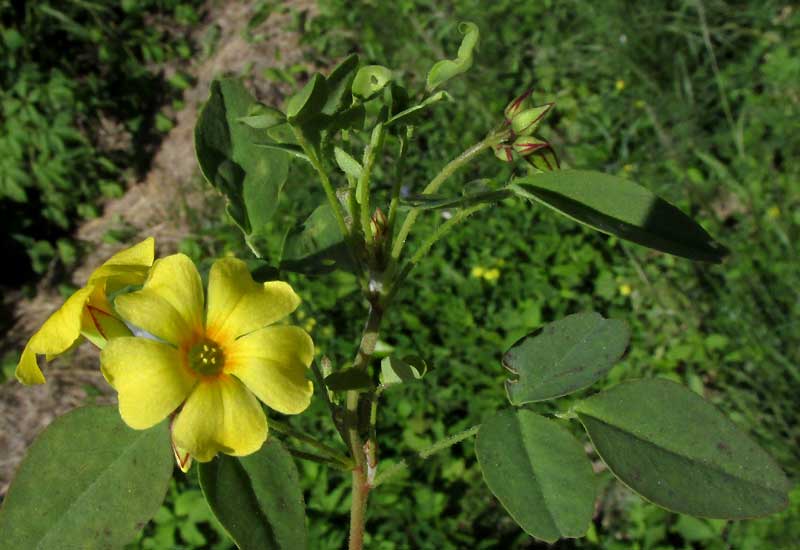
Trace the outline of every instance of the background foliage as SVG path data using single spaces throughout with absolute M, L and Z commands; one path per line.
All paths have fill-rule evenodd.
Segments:
M 190 83 L 175 67 L 192 56 L 193 48 L 188 38 L 189 27 L 199 21 L 199 0 L 161 0 L 127 1 L 95 0 L 68 2 L 0 2 L 0 170 L 0 224 L 2 247 L 20 269 L 4 272 L 0 282 L 18 284 L 47 270 L 54 258 L 71 268 L 80 252 L 67 236 L 79 221 L 97 217 L 101 200 L 122 195 L 126 177 L 143 175 L 161 134 L 171 128 L 171 121 L 161 110 L 180 98 L 180 91 Z
M 662 376 L 682 381 L 708 398 L 756 437 L 796 482 L 800 469 L 800 428 L 797 423 L 800 352 L 799 309 L 800 168 L 792 160 L 800 148 L 795 122 L 800 114 L 800 11 L 784 2 L 655 1 L 557 2 L 402 0 L 398 2 L 323 0 L 314 18 L 298 12 L 295 27 L 302 33 L 312 67 L 329 67 L 350 52 L 397 70 L 403 82 L 421 87 L 429 65 L 458 48 L 457 21 L 476 21 L 483 37 L 473 69 L 451 86 L 456 103 L 440 105 L 417 132 L 419 152 L 405 164 L 403 185 L 418 192 L 442 164 L 482 136 L 512 97 L 532 85 L 536 99 L 558 103 L 542 131 L 569 166 L 629 175 L 687 211 L 733 252 L 722 266 L 709 266 L 661 255 L 590 232 L 551 213 L 518 202 L 482 212 L 438 246 L 416 270 L 384 328 L 388 344 L 402 353 L 423 355 L 434 368 L 422 383 L 391 389 L 380 421 L 382 459 L 388 462 L 480 421 L 504 403 L 501 352 L 542 323 L 590 308 L 633 325 L 630 352 L 605 381 L 609 384 L 635 377 Z M 398 480 L 371 494 L 368 544 L 378 548 L 535 547 L 492 498 L 481 482 L 470 441 L 412 468 L 414 483 Z M 603 473 L 594 525 L 586 540 L 560 542 L 557 548 L 787 548 L 800 537 L 800 491 L 794 489 L 791 509 L 776 517 L 728 524 L 671 514 L 640 500 Z M 305 300 L 296 320 L 312 332 L 320 351 L 340 365 L 349 360 L 365 313 L 352 278 L 337 273 L 318 279 L 296 277 L 292 282 Z M 192 475 L 182 481 L 135 547 L 229 547 L 202 504 Z M 341 547 L 347 522 L 346 486 L 340 474 L 305 462 L 300 466 L 314 548 Z M 239 232 L 220 214 L 198 213 L 193 233 L 180 247 L 199 262 L 229 252 L 248 256 Z M 118 158 L 108 172 L 78 164 L 71 173 L 98 175 L 66 180 L 71 194 L 84 179 L 91 186 L 63 203 L 75 210 L 96 203 L 103 181 L 135 161 L 133 156 Z M 293 166 L 279 213 L 307 212 L 311 204 L 306 168 Z M 70 89 L 84 85 L 73 71 L 36 78 L 28 86 L 47 97 L 54 78 Z M 317 399 L 308 413 L 294 420 L 312 434 L 326 430 L 324 405 Z M 486 154 L 477 170 L 462 174 L 462 181 L 509 172 Z M 306 75 L 297 67 L 262 75 L 277 81 L 303 83 Z M 136 10 L 120 19 L 130 33 L 152 33 Z M 128 113 L 124 96 L 101 95 L 106 79 L 98 76 L 97 96 Z M 31 203 L 29 219 L 49 223 L 47 204 Z M 158 85 L 136 89 L 159 106 L 165 101 Z M 155 3 L 180 21 L 187 3 Z M 443 220 L 436 211 L 421 218 L 421 235 Z M 254 9 L 254 20 L 272 5 L 260 1 Z M 98 71 L 116 67 L 101 60 Z M 153 38 L 164 49 L 171 41 Z

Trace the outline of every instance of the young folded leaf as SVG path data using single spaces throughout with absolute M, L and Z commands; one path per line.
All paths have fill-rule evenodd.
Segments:
M 580 443 L 565 429 L 555 421 L 547 419 L 525 409 L 508 410 L 500 412 L 482 424 L 476 440 L 476 454 L 487 485 L 517 523 L 530 535 L 551 543 L 562 537 L 580 537 L 584 535 L 591 521 L 595 496 L 594 478 L 591 465 Z
M 644 498 L 673 511 L 702 517 L 728 519 L 742 519 L 766 515 L 782 510 L 788 505 L 789 481 L 769 455 L 714 407 L 693 392 L 676 383 L 662 379 L 645 379 L 626 382 L 578 403 L 574 409 L 590 436 L 599 455 L 617 477 Z
M 473 50 L 477 47 L 480 35 L 478 27 L 474 23 L 468 22 L 464 22 L 459 25 L 458 29 L 464 36 L 458 51 L 456 59 L 450 60 L 442 60 L 434 64 L 427 76 L 427 81 L 426 90 L 429 92 L 454 77 L 468 70 L 472 66 L 473 58 Z
M 661 251 L 691 259 L 719 263 L 727 253 L 726 249 L 714 241 L 704 229 L 680 210 L 639 185 L 623 178 L 597 172 L 580 170 L 562 170 L 513 180 L 510 186 L 519 196 L 541 203 L 589 227 Z
M 626 323 L 620 320 L 606 319 L 594 312 L 574 314 L 555 322 L 548 324 L 517 342 L 503 357 L 503 365 L 513 373 L 519 375 L 519 380 L 508 380 L 505 384 L 509 400 L 513 406 L 556 398 L 587 387 L 607 374 L 624 353 L 630 339 L 630 331 Z

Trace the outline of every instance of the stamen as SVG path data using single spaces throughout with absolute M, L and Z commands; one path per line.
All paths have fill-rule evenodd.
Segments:
M 189 349 L 187 355 L 187 363 L 190 368 L 199 374 L 206 376 L 213 376 L 220 373 L 224 366 L 224 353 L 222 348 L 216 343 L 210 340 L 205 340 L 196 344 Z

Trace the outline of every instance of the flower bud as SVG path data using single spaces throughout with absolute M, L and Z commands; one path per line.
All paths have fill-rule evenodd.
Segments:
M 386 216 L 379 207 L 377 208 L 371 218 L 371 229 L 373 237 L 378 241 L 382 240 L 385 235 L 386 229 L 388 225 L 388 220 Z
M 544 146 L 539 148 L 535 151 L 524 158 L 530 165 L 540 171 L 545 172 L 560 170 L 560 163 L 555 152 L 548 142 Z
M 549 145 L 547 142 L 532 136 L 520 136 L 512 144 L 513 150 L 523 157 L 531 154 L 540 149 Z
M 509 123 L 513 118 L 527 107 L 529 98 L 532 92 L 532 88 L 528 90 L 508 104 L 504 111 L 504 115 L 507 123 Z
M 553 107 L 554 103 L 548 103 L 544 105 L 535 107 L 522 111 L 513 118 L 511 123 L 513 131 L 518 135 L 531 135 L 536 129 L 538 125 L 548 112 Z
M 504 143 L 493 145 L 492 148 L 496 157 L 500 160 L 504 162 L 513 162 L 513 150 L 511 146 Z

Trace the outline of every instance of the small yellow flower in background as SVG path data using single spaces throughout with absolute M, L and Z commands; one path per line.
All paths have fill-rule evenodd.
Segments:
M 767 217 L 774 220 L 775 219 L 779 218 L 781 214 L 781 209 L 777 206 L 771 206 L 767 211 Z
M 480 266 L 476 266 L 472 268 L 471 272 L 471 276 L 475 278 L 482 278 L 484 275 L 485 271 L 486 271 L 484 267 Z
M 150 237 L 130 248 L 120 251 L 93 272 L 85 286 L 71 295 L 61 307 L 48 318 L 42 326 L 28 341 L 16 369 L 16 378 L 24 384 L 40 384 L 45 382 L 45 378 L 37 362 L 37 355 L 45 355 L 48 360 L 70 349 L 84 336 L 101 349 L 109 339 L 130 334 L 126 326 L 115 317 L 107 296 L 127 286 L 143 284 L 154 258 L 154 239 Z
M 217 260 L 210 270 L 206 298 L 197 269 L 187 255 L 177 254 L 156 261 L 142 289 L 116 298 L 114 306 L 122 318 L 157 338 L 123 337 L 111 340 L 101 353 L 101 368 L 107 380 L 118 391 L 120 412 L 124 421 L 133 429 L 147 429 L 175 412 L 171 427 L 173 444 L 179 463 L 188 455 L 202 462 L 209 461 L 219 452 L 240 456 L 259 450 L 267 437 L 267 420 L 259 401 L 284 414 L 298 414 L 308 407 L 314 387 L 304 375 L 314 356 L 314 345 L 309 335 L 299 327 L 274 324 L 297 309 L 300 299 L 287 283 L 276 281 L 259 284 L 253 280 L 244 262 L 233 257 Z
M 488 281 L 493 281 L 498 279 L 500 275 L 500 273 L 499 269 L 495 268 L 491 268 L 491 269 L 486 270 L 484 274 L 483 275 L 484 279 Z
M 628 284 L 624 283 L 619 286 L 619 291 L 621 295 L 626 297 L 631 295 L 632 291 L 632 287 Z
M 640 99 L 635 101 L 634 106 L 639 109 L 644 109 L 646 106 L 646 102 Z
M 636 168 L 635 165 L 631 164 L 625 164 L 623 167 L 623 171 L 626 173 L 630 173 L 634 171 L 635 171 Z
M 623 91 L 624 90 L 626 86 L 626 82 L 622 79 L 618 79 L 615 83 L 615 89 L 619 92 Z

